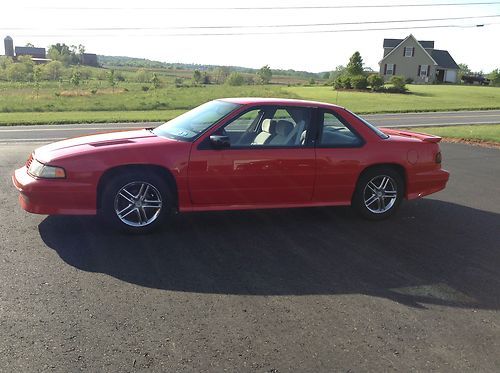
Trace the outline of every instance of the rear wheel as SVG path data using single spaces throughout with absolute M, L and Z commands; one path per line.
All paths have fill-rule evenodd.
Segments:
M 376 220 L 382 220 L 392 215 L 396 210 L 400 204 L 404 194 L 404 183 L 402 178 L 399 173 L 392 169 L 387 167 L 381 167 L 369 170 L 362 175 L 359 180 L 356 189 L 353 199 L 353 205 L 360 214 L 367 219 Z
M 158 176 L 154 174 L 135 172 L 131 174 L 115 176 L 105 187 L 102 196 L 101 204 L 102 208 L 102 214 L 107 221 L 114 226 L 120 229 L 136 233 L 145 233 L 159 227 L 167 219 L 171 212 L 172 200 L 171 194 L 167 184 Z

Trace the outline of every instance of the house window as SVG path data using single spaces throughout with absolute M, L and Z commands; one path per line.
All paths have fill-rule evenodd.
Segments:
M 407 57 L 413 57 L 414 55 L 414 49 L 416 48 L 412 47 L 405 47 L 404 50 L 404 56 Z
M 386 75 L 394 75 L 394 64 L 387 64 L 386 71 Z
M 424 77 L 423 78 L 428 76 L 428 65 L 421 65 L 420 70 L 420 77 Z

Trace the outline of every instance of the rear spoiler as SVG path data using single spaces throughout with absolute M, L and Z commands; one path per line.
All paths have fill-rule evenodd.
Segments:
M 404 136 L 418 139 L 422 141 L 433 143 L 437 143 L 441 141 L 442 137 L 427 134 L 396 129 L 380 128 L 385 134 L 389 135 L 393 135 Z

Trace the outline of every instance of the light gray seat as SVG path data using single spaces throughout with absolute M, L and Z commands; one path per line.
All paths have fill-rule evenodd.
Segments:
M 271 138 L 268 142 L 268 144 L 273 145 L 286 145 L 289 141 L 289 136 L 292 131 L 293 131 L 294 127 L 293 123 L 290 122 L 286 120 L 279 120 L 276 124 L 276 135 Z
M 262 145 L 266 144 L 275 136 L 276 132 L 276 120 L 266 119 L 262 121 L 262 131 L 256 136 L 251 145 Z

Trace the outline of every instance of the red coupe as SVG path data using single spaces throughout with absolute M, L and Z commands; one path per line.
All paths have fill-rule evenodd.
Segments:
M 150 230 L 162 224 L 172 212 L 320 206 L 352 205 L 367 219 L 383 219 L 393 214 L 403 198 L 410 200 L 443 190 L 450 174 L 441 168 L 440 137 L 398 130 L 379 129 L 342 107 L 318 102 L 278 99 L 238 98 L 215 100 L 202 105 L 156 128 L 100 134 L 65 140 L 37 148 L 30 156 L 25 166 L 15 171 L 13 181 L 20 194 L 20 204 L 26 211 L 42 214 L 100 214 L 116 226 L 139 232 Z

